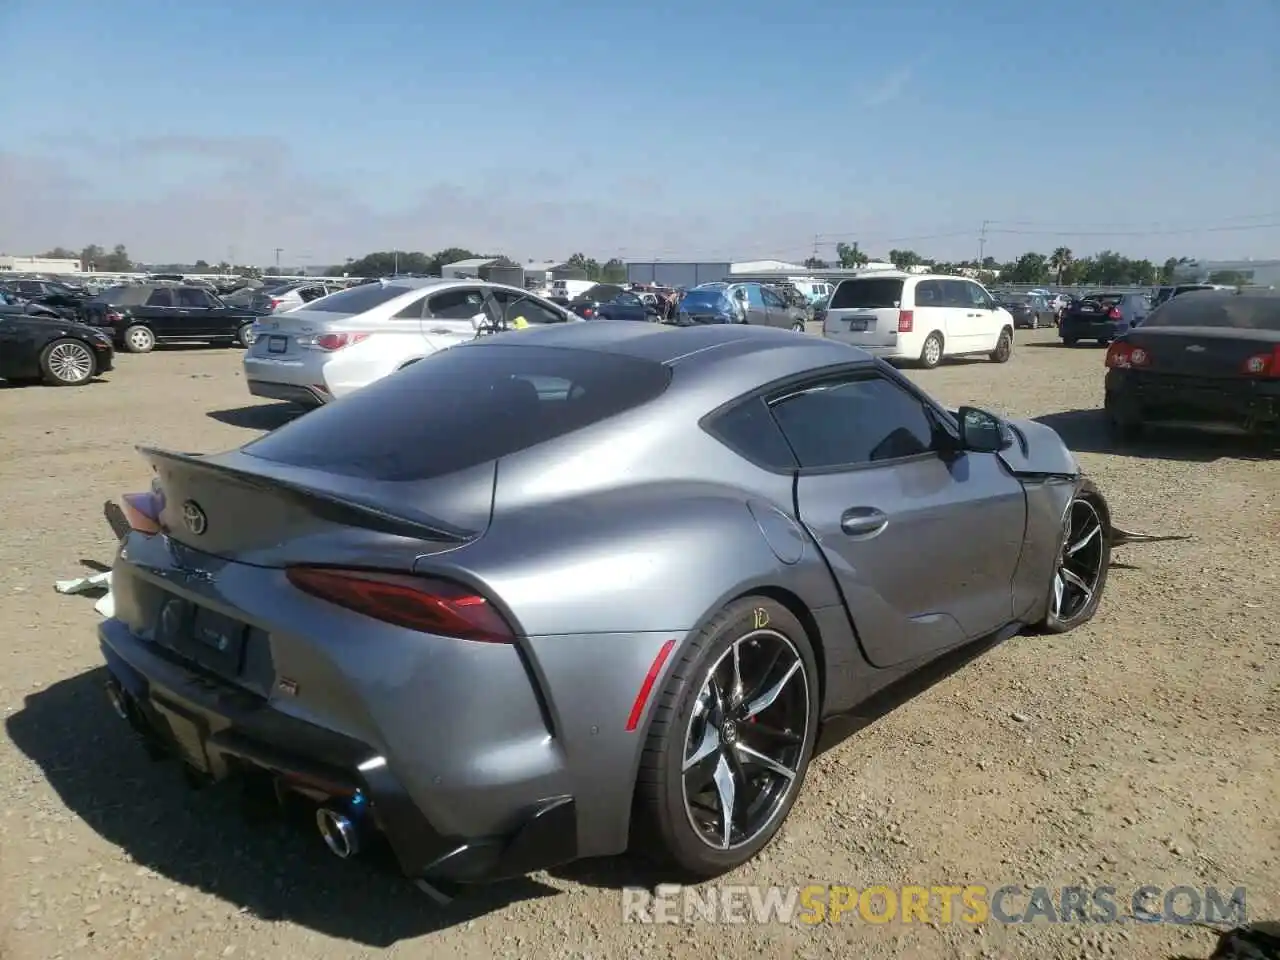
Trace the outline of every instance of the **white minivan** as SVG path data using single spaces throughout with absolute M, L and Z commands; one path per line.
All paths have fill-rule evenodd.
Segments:
M 832 295 L 824 324 L 824 337 L 859 347 L 885 360 L 914 361 L 926 368 L 936 367 L 944 357 L 985 354 L 997 362 L 1006 362 L 1012 354 L 1014 339 L 1014 320 L 980 284 L 962 277 L 924 274 L 918 275 L 886 271 L 839 281 Z

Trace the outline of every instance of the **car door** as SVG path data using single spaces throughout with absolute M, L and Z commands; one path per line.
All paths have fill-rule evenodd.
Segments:
M 761 294 L 765 306 L 768 325 L 788 329 L 792 326 L 792 320 L 787 302 L 775 291 L 766 287 L 761 287 Z
M 194 337 L 215 336 L 223 334 L 222 326 L 226 323 L 225 318 L 215 313 L 212 302 L 204 290 L 192 287 L 181 287 L 174 290 L 174 308 L 181 331 L 180 335 Z
M 970 280 L 962 280 L 968 293 L 975 321 L 973 350 L 977 352 L 990 352 L 996 348 L 1003 328 L 1012 322 L 991 295 L 979 284 Z
M 443 349 L 475 338 L 477 334 L 476 317 L 487 319 L 486 304 L 486 293 L 481 286 L 452 287 L 429 296 L 425 299 L 420 329 L 429 351 Z
M 36 348 L 36 340 L 29 325 L 0 315 L 0 378 L 35 376 L 39 374 L 38 355 Z
M 958 341 L 959 331 L 952 309 L 948 306 L 945 282 L 934 278 L 916 280 L 913 291 L 908 290 L 912 285 L 908 280 L 904 285 L 904 299 L 911 297 L 911 327 L 917 346 L 913 352 L 918 353 L 926 337 L 935 330 L 943 334 L 943 355 L 955 353 L 961 348 Z
M 135 318 L 143 321 L 151 328 L 157 339 L 173 339 L 183 337 L 185 328 L 177 309 L 174 287 L 157 287 L 150 292 L 144 303 L 132 310 Z
M 795 511 L 821 549 L 839 585 L 866 654 L 876 666 L 885 667 L 925 657 L 1000 628 L 1013 619 L 1013 581 L 1022 547 L 1026 515 L 1024 490 L 994 454 L 942 452 L 941 434 L 955 432 L 953 420 L 904 379 L 879 365 L 804 383 L 770 399 L 770 409 L 800 462 L 795 489 Z

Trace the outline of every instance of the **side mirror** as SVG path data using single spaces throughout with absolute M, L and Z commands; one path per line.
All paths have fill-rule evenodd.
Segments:
M 746 301 L 747 297 L 747 293 L 746 290 L 740 288 L 735 291 L 735 298 L 740 301 Z
M 995 415 L 977 408 L 962 406 L 958 411 L 962 449 L 975 452 L 996 453 L 1011 446 L 1013 440 L 1002 420 Z

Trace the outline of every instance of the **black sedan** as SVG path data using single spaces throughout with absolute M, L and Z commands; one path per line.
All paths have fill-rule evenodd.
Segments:
M 1012 317 L 1016 328 L 1037 329 L 1041 326 L 1051 326 L 1055 318 L 1054 310 L 1044 298 L 1033 294 L 1023 294 L 1009 293 L 998 296 L 998 302 Z
M 1209 291 L 1188 293 L 1170 299 L 1151 312 L 1141 326 L 1128 331 L 1110 345 L 1106 358 L 1105 411 L 1117 439 L 1132 439 L 1148 426 L 1174 425 L 1280 437 L 1280 295 L 1270 292 Z
M 114 352 L 110 337 L 93 327 L 64 320 L 30 315 L 20 307 L 0 306 L 0 377 L 12 383 L 41 381 L 56 386 L 80 386 L 113 368 Z
M 641 299 L 632 293 L 612 284 L 597 284 L 569 302 L 568 309 L 586 320 L 607 319 L 638 321 L 645 321 L 655 317 L 657 312 L 655 308 L 647 307 Z
M 248 309 L 241 309 L 228 305 L 213 293 L 195 286 L 150 283 L 111 288 L 86 303 L 83 310 L 84 319 L 89 324 L 109 330 L 115 343 L 130 353 L 148 353 L 160 342 L 187 342 L 198 341 L 248 346 L 252 341 L 252 328 L 259 315 Z

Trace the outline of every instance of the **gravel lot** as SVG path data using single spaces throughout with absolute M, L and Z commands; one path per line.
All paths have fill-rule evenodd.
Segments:
M 871 926 L 859 920 L 814 927 L 622 926 L 618 887 L 647 880 L 628 862 L 590 863 L 481 891 L 443 911 L 378 865 L 338 863 L 311 833 L 273 822 L 245 822 L 232 790 L 188 791 L 171 765 L 149 763 L 106 705 L 90 598 L 55 596 L 52 581 L 82 575 L 81 560 L 110 562 L 114 543 L 100 512 L 103 501 L 149 481 L 136 442 L 204 452 L 238 444 L 284 421 L 282 410 L 247 396 L 236 350 L 194 348 L 123 357 L 108 381 L 80 389 L 0 389 L 0 576 L 0 616 L 7 628 L 0 656 L 0 699 L 6 718 L 0 745 L 0 957 L 552 957 L 958 957 L 1207 956 L 1215 937 L 1205 928 L 1163 926 Z M 1044 332 L 1022 332 L 1011 363 L 959 362 L 911 375 L 942 399 L 1045 420 L 1060 430 L 1107 492 L 1121 525 L 1140 532 L 1190 534 L 1193 540 L 1124 548 L 1099 615 L 1087 629 L 1058 638 L 1020 637 L 941 681 L 814 762 L 804 793 L 778 843 L 728 882 L 790 884 L 1013 883 L 1247 887 L 1251 919 L 1280 919 L 1280 478 L 1280 460 L 1245 443 L 1181 438 L 1121 454 L 1110 449 L 1100 425 L 1102 351 L 1062 349 Z

